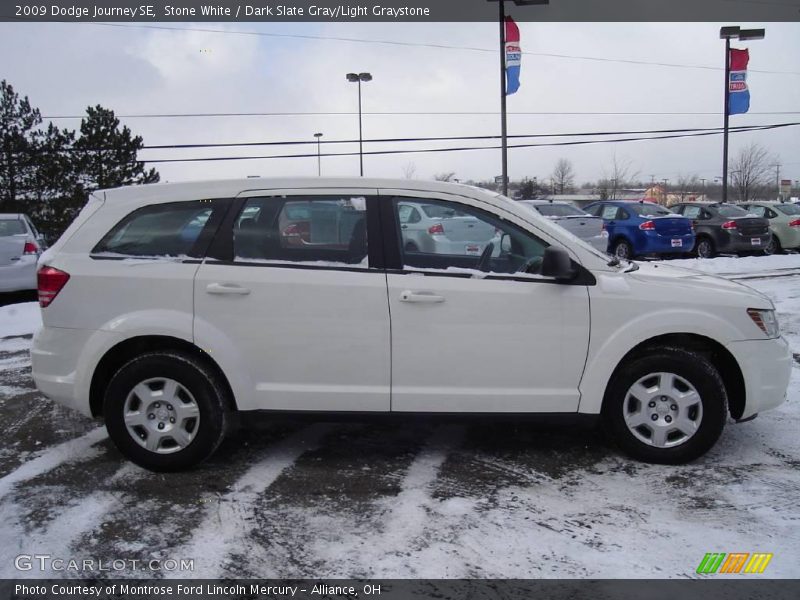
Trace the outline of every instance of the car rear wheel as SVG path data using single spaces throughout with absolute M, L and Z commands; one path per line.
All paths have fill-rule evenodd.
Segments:
M 773 234 L 772 234 L 769 242 L 766 246 L 764 250 L 764 254 L 768 255 L 777 254 L 781 253 L 781 246 L 779 241 L 777 237 Z
M 624 259 L 629 259 L 633 258 L 633 250 L 631 244 L 625 240 L 618 240 L 614 245 L 613 253 L 619 258 Z
M 709 238 L 703 237 L 697 241 L 695 250 L 698 257 L 701 258 L 713 258 L 715 251 L 713 243 Z
M 163 351 L 143 354 L 122 366 L 111 379 L 104 396 L 104 414 L 109 435 L 117 447 L 128 459 L 145 468 L 156 471 L 175 471 L 189 468 L 208 458 L 216 449 L 223 439 L 228 419 L 226 393 L 216 374 L 194 357 L 178 352 Z
M 614 376 L 607 391 L 603 409 L 603 420 L 607 431 L 622 450 L 635 459 L 651 463 L 678 464 L 689 462 L 703 455 L 715 444 L 722 432 L 727 415 L 727 395 L 723 381 L 713 364 L 702 354 L 678 348 L 663 348 L 653 350 L 622 365 Z

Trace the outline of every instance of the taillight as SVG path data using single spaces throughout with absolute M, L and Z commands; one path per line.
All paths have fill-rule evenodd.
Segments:
M 729 221 L 727 222 L 726 222 L 721 225 L 722 229 L 727 230 L 733 230 L 737 229 L 737 225 L 735 221 Z
M 650 221 L 646 221 L 640 224 L 639 227 L 640 230 L 649 231 L 655 230 L 655 224 L 651 219 Z
M 71 277 L 68 273 L 52 267 L 46 266 L 40 268 L 37 274 L 38 284 L 38 297 L 41 308 L 48 307 Z
M 800 219 L 794 219 L 796 220 L 792 220 L 789 224 L 790 227 L 799 228 L 800 228 Z
M 442 223 L 438 223 L 428 228 L 428 233 L 432 235 L 439 234 L 444 234 L 444 229 Z
M 23 255 L 33 255 L 39 253 L 39 247 L 34 243 L 29 241 L 25 243 L 23 251 Z

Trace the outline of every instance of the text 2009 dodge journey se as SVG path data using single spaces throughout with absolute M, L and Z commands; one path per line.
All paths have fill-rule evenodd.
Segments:
M 620 448 L 639 460 L 680 464 L 702 455 L 717 441 L 728 416 L 743 421 L 784 401 L 791 367 L 788 343 L 780 336 L 772 301 L 744 285 L 678 268 L 614 260 L 531 211 L 502 196 L 463 185 L 398 180 L 318 179 L 260 179 L 140 186 L 96 192 L 70 228 L 41 259 L 38 276 L 44 326 L 35 336 L 32 352 L 34 379 L 42 393 L 87 415 L 103 417 L 112 440 L 129 459 L 155 471 L 184 469 L 213 454 L 237 411 L 392 413 L 578 413 L 599 415 Z M 409 204 L 436 216 L 425 234 L 442 241 L 425 249 L 404 242 L 414 218 Z

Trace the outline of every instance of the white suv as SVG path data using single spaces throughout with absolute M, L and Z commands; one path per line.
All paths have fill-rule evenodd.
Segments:
M 256 179 L 132 187 L 96 192 L 70 228 L 40 260 L 39 290 L 44 326 L 35 336 L 32 352 L 34 380 L 42 393 L 87 415 L 104 417 L 110 436 L 127 458 L 155 471 L 184 469 L 213 454 L 237 411 L 388 413 L 562 413 L 599 415 L 619 446 L 636 459 L 681 464 L 705 453 L 719 437 L 728 415 L 741 422 L 784 401 L 791 368 L 790 347 L 780 336 L 771 300 L 746 286 L 683 269 L 613 260 L 544 218 L 500 195 L 463 185 L 396 179 Z M 424 249 L 408 246 L 397 208 L 409 204 L 437 207 L 437 213 L 464 221 L 446 245 Z M 494 235 L 471 235 L 469 224 Z

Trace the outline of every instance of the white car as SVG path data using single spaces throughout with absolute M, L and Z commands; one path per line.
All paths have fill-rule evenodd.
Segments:
M 44 239 L 38 232 L 30 219 L 25 214 L 0 214 L 0 292 L 34 291 L 37 287 L 37 261 L 44 246 Z
M 729 415 L 740 422 L 784 402 L 791 368 L 790 347 L 780 335 L 773 305 L 767 297 L 744 285 L 684 269 L 612 259 L 527 208 L 494 193 L 459 184 L 358 178 L 285 178 L 137 186 L 96 192 L 63 236 L 40 260 L 39 293 L 44 325 L 34 336 L 32 359 L 35 384 L 47 396 L 90 416 L 103 417 L 112 440 L 129 459 L 152 470 L 178 470 L 210 457 L 230 427 L 232 413 L 262 410 L 286 413 L 499 413 L 508 416 L 535 413 L 599 415 L 620 448 L 639 460 L 678 464 L 698 458 L 715 444 Z M 404 251 L 397 209 L 408 202 L 435 205 L 469 216 L 497 233 L 499 252 L 489 243 L 480 254 Z M 297 206 L 305 207 L 302 243 L 280 231 Z
M 598 250 L 605 253 L 608 247 L 609 237 L 602 218 L 591 215 L 570 203 L 548 200 L 519 200 L 520 204 L 527 206 L 556 223 L 593 246 Z

